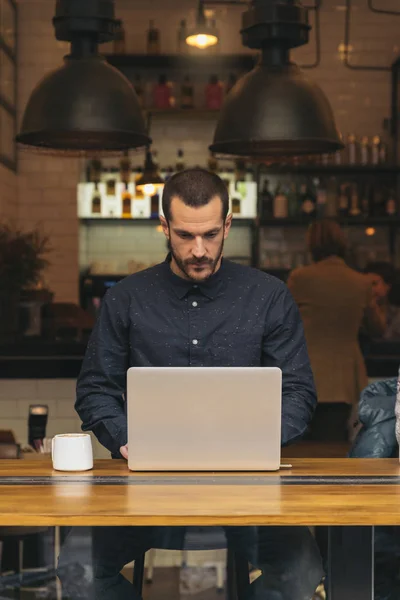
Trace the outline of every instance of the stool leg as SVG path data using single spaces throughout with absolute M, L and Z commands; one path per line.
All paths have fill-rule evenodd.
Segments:
M 142 556 L 135 560 L 134 564 L 133 577 L 133 585 L 135 592 L 142 596 L 144 574 L 145 554 L 142 555 Z
M 154 566 L 156 549 L 150 549 L 148 553 L 148 557 L 146 575 L 146 584 L 151 584 L 153 580 Z
M 224 568 L 225 566 L 223 562 L 217 562 L 216 565 L 217 585 L 217 590 L 218 594 L 223 592 L 224 584 Z

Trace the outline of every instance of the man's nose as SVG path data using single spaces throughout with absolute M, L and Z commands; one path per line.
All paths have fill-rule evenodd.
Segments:
M 194 246 L 192 251 L 194 256 L 197 258 L 202 258 L 205 254 L 205 249 L 204 242 L 201 236 L 195 237 L 195 241 Z

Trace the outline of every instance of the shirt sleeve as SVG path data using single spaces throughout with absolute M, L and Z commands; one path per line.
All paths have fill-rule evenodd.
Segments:
M 101 311 L 89 341 L 77 384 L 77 393 L 75 407 L 82 421 L 82 430 L 87 431 L 93 431 L 100 443 L 104 446 L 115 456 L 120 456 L 119 448 L 127 443 L 127 424 L 125 399 L 126 395 L 126 375 L 129 359 L 129 325 L 128 321 L 129 295 L 111 290 L 105 295 L 102 305 Z
M 317 399 L 313 376 L 311 368 L 300 314 L 292 296 L 286 286 L 282 286 L 278 291 L 267 313 L 263 346 L 264 359 L 262 364 L 279 367 L 282 371 L 282 445 L 284 446 L 294 442 L 303 436 L 307 429 L 316 408 Z

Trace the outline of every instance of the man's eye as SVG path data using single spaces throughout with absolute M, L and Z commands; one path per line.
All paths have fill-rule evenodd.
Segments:
M 208 239 L 211 239 L 216 237 L 217 236 L 217 232 L 212 232 L 207 234 L 204 236 Z
M 190 234 L 186 233 L 180 233 L 179 236 L 180 238 L 185 239 L 190 239 L 192 236 Z

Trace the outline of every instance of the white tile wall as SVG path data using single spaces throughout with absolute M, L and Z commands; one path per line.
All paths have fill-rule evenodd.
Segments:
M 96 267 L 105 273 L 110 274 L 110 272 L 123 273 L 128 272 L 128 262 L 132 260 L 150 265 L 160 262 L 166 257 L 167 249 L 164 234 L 158 231 L 156 224 L 142 225 L 133 225 L 125 224 L 121 227 L 96 222 L 88 226 L 82 224 L 80 229 L 81 251 L 80 257 L 82 266 L 88 266 L 96 263 Z M 233 225 L 225 246 L 225 256 L 240 256 L 251 257 L 251 232 L 249 227 Z
M 0 381 L 0 429 L 12 429 L 18 442 L 24 445 L 27 443 L 29 406 L 36 403 L 45 404 L 49 407 L 49 414 L 46 434 L 48 438 L 60 433 L 77 433 L 81 431 L 80 419 L 74 409 L 76 380 L 71 379 L 9 379 Z M 110 458 L 108 451 L 101 446 L 96 439 L 92 436 L 94 454 L 95 458 Z

